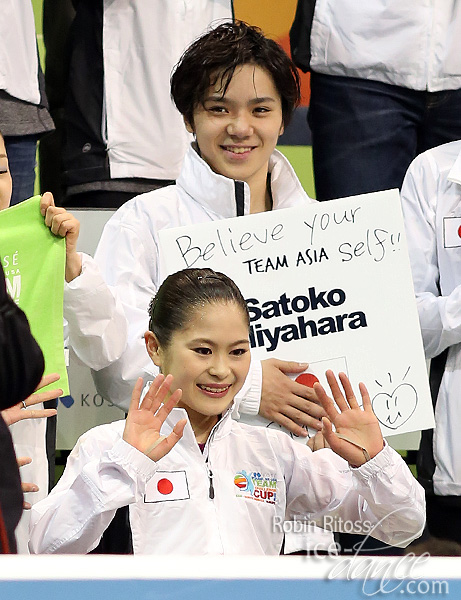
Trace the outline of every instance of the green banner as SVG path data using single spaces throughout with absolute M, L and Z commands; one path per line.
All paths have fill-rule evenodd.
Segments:
M 45 374 L 57 372 L 61 377 L 59 383 L 50 387 L 62 387 L 64 395 L 68 395 L 69 391 L 63 341 L 63 293 L 65 273 L 65 239 L 52 234 L 46 225 L 40 211 L 40 196 L 36 196 L 0 212 L 0 258 L 4 271 L 9 294 L 26 314 L 30 324 L 32 333 L 42 349 L 45 359 Z

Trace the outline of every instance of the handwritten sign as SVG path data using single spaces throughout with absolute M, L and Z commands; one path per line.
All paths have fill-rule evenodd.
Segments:
M 398 191 L 392 190 L 294 208 L 166 230 L 160 233 L 162 267 L 165 274 L 189 267 L 209 267 L 227 274 L 238 284 L 247 302 L 250 315 L 250 343 L 255 356 L 261 359 L 272 357 L 309 362 L 309 370 L 296 379 L 309 386 L 317 379 L 325 385 L 325 369 L 346 372 L 356 388 L 359 381 L 364 381 L 371 395 L 374 410 L 381 424 L 384 435 L 400 434 L 433 427 L 433 413 L 409 263 Z M 263 424 L 263 419 L 255 416 L 250 422 Z

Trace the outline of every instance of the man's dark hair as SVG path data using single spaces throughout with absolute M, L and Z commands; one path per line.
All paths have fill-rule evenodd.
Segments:
M 193 112 L 203 102 L 208 89 L 219 81 L 221 94 L 224 95 L 237 67 L 248 64 L 258 65 L 269 74 L 281 99 L 283 123 L 285 127 L 290 121 L 294 109 L 300 102 L 300 81 L 296 67 L 284 50 L 274 41 L 265 37 L 260 29 L 249 25 L 241 21 L 223 23 L 200 37 L 187 48 L 175 68 L 171 78 L 171 96 L 177 108 L 191 126 L 193 126 Z

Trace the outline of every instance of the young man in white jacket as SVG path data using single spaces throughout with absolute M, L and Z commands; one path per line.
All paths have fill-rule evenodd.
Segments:
M 289 163 L 274 147 L 299 98 L 299 79 L 294 65 L 278 45 L 247 25 L 226 23 L 211 31 L 189 48 L 172 77 L 172 96 L 190 131 L 197 139 L 189 148 L 176 184 L 138 196 L 121 207 L 106 225 L 96 252 L 95 259 L 117 302 L 123 309 L 128 326 L 127 345 L 120 359 L 115 360 L 106 368 L 94 367 L 94 377 L 99 393 L 127 411 L 133 387 L 138 377 L 152 379 L 157 372 L 145 353 L 142 337 L 147 327 L 147 307 L 161 282 L 158 235 L 161 229 L 203 222 L 293 206 L 312 201 L 304 191 Z M 307 365 L 271 359 L 263 362 L 262 385 L 260 362 L 253 363 L 245 390 L 245 400 L 240 406 L 241 413 L 256 414 L 260 408 L 264 417 L 277 421 L 298 435 L 307 435 L 301 425 L 308 425 L 318 429 L 323 410 L 315 403 L 313 391 L 291 380 L 284 372 L 302 372 Z M 98 359 L 92 349 L 94 330 L 100 331 L 117 308 L 114 302 L 109 307 L 100 292 L 102 288 L 98 276 L 84 258 L 82 274 L 69 282 L 65 294 L 69 317 L 70 342 L 79 357 L 88 364 Z M 97 349 L 106 358 L 110 353 L 111 341 L 108 336 Z M 217 72 L 226 74 L 222 82 L 217 81 Z

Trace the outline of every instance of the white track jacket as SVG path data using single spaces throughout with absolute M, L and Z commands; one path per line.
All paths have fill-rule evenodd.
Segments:
M 427 90 L 431 92 L 461 88 L 461 53 L 459 49 L 459 42 L 461 35 L 461 0 L 368 0 L 362 3 L 355 0 L 316 0 L 310 41 L 312 55 L 310 64 L 313 71 L 333 75 L 370 79 L 415 90 Z
M 65 300 L 68 310 L 70 344 L 83 362 L 96 370 L 93 374 L 98 392 L 122 408 L 128 409 L 132 391 L 138 377 L 143 376 L 145 380 L 153 379 L 157 372 L 146 351 L 143 335 L 148 328 L 148 306 L 163 279 L 159 269 L 159 247 L 158 232 L 163 229 L 246 215 L 250 213 L 250 190 L 246 183 L 230 179 L 215 173 L 191 146 L 186 154 L 180 176 L 174 185 L 141 195 L 124 204 L 106 224 L 95 255 L 103 279 L 112 291 L 112 300 L 89 263 L 81 276 L 66 285 Z M 312 201 L 304 191 L 292 167 L 281 153 L 274 151 L 269 164 L 274 209 L 293 207 Z M 261 371 L 259 361 L 253 361 L 249 376 L 241 394 L 245 399 L 241 406 L 242 412 L 255 415 L 259 409 L 261 387 Z M 119 360 L 113 359 L 126 339 L 123 328 L 109 326 L 113 315 L 120 319 L 120 306 L 128 327 L 127 344 Z M 94 284 L 87 283 L 90 276 L 96 280 Z M 104 332 L 104 338 L 96 339 L 100 332 Z M 109 363 L 108 358 L 112 358 L 112 364 L 103 369 Z M 101 367 L 97 362 L 100 355 Z
M 308 447 L 292 441 L 286 434 L 269 429 L 250 426 L 232 421 L 229 410 L 212 431 L 202 455 L 189 422 L 182 438 L 169 454 L 156 463 L 122 440 L 124 420 L 94 428 L 82 436 L 69 457 L 64 474 L 49 496 L 33 506 L 30 548 L 32 553 L 86 553 L 95 547 L 118 508 L 129 505 L 134 554 L 279 554 L 283 538 L 283 522 L 285 518 L 297 519 L 306 518 L 321 525 L 328 514 L 332 528 L 341 528 L 341 520 L 355 523 L 355 531 L 367 532 L 386 543 L 403 547 L 420 534 L 425 522 L 424 492 L 400 456 L 387 445 L 375 458 L 359 468 L 350 468 L 348 463 L 327 448 L 313 453 Z M 174 409 L 161 430 L 167 435 L 176 422 L 187 415 L 183 409 Z
M 401 195 L 413 278 L 426 357 L 432 359 L 448 348 L 448 355 L 435 406 L 435 418 L 436 424 L 433 441 L 433 455 L 435 462 L 433 477 L 434 492 L 438 495 L 452 495 L 461 496 L 461 442 L 459 433 L 461 420 L 460 392 L 461 388 L 461 141 L 455 141 L 430 150 L 417 157 L 410 166 L 403 184 Z

